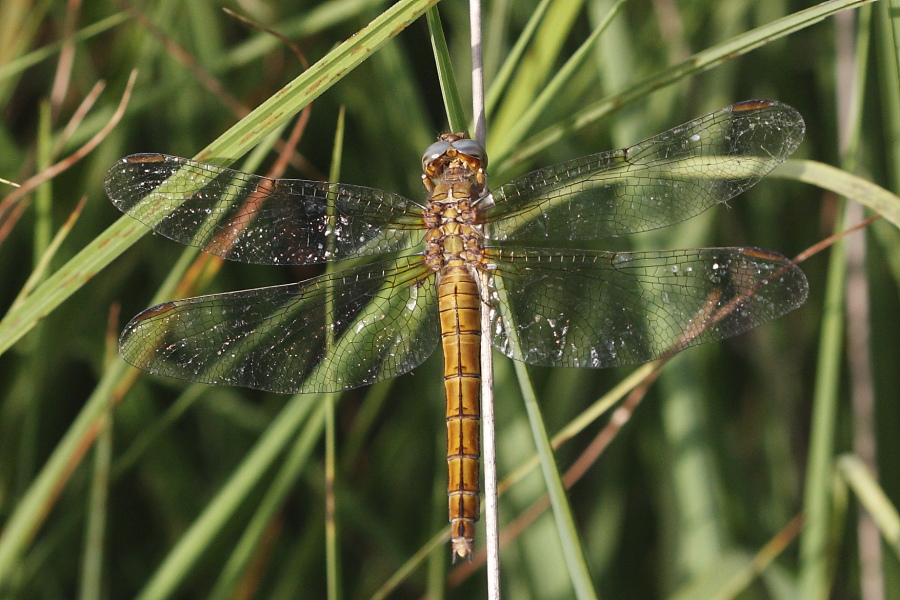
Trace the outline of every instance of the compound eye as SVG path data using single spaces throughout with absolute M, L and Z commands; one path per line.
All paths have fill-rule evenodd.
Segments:
M 422 159 L 423 169 L 430 163 L 438 158 L 447 152 L 452 144 L 446 141 L 438 141 L 429 146 L 424 153 Z
M 487 155 L 485 150 L 477 141 L 470 139 L 460 139 L 453 142 L 452 145 L 459 153 L 476 159 L 481 163 L 485 169 L 487 166 Z

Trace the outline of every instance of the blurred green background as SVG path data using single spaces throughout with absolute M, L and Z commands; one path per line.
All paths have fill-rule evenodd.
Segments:
M 290 37 L 313 64 L 391 5 L 373 0 L 219 2 L 175 0 L 124 3 L 3 0 L 0 4 L 0 177 L 21 183 L 75 154 L 112 119 L 133 68 L 138 75 L 123 118 L 81 157 L 25 195 L 4 186 L 0 209 L 0 305 L 4 312 L 28 289 L 0 325 L 0 598 L 326 598 L 482 597 L 486 578 L 480 562 L 451 569 L 448 544 L 437 543 L 423 561 L 415 555 L 446 527 L 445 431 L 439 354 L 408 375 L 337 397 L 332 420 L 323 396 L 290 398 L 248 390 L 191 385 L 141 374 L 118 359 L 114 341 L 128 318 L 159 300 L 297 281 L 316 274 L 316 269 L 213 264 L 188 274 L 188 287 L 172 289 L 196 255 L 159 236 L 138 237 L 102 192 L 103 175 L 118 158 L 138 151 L 194 156 L 305 69 L 287 45 L 224 14 L 223 6 Z M 894 507 L 900 495 L 899 234 L 883 219 L 852 238 L 864 254 L 857 260 L 839 245 L 804 261 L 811 297 L 803 308 L 738 338 L 687 350 L 670 362 L 621 430 L 609 429 L 610 411 L 590 422 L 555 453 L 561 473 L 586 460 L 589 465 L 567 494 L 592 588 L 600 598 L 880 598 L 900 598 L 900 532 Z M 807 136 L 795 157 L 826 163 L 895 192 L 898 188 L 898 7 L 885 0 L 861 8 L 851 0 L 829 3 L 840 14 L 801 12 L 815 3 L 797 0 L 558 0 L 541 13 L 537 0 L 505 0 L 485 6 L 485 80 L 489 92 L 488 147 L 494 184 L 527 170 L 634 142 L 739 100 L 770 97 L 795 106 L 807 121 Z M 341 109 L 346 110 L 339 180 L 421 198 L 420 153 L 447 125 L 428 28 L 421 17 L 354 68 L 330 67 L 336 82 L 316 99 L 285 177 L 327 178 Z M 639 237 L 640 247 L 758 246 L 792 257 L 843 228 L 845 200 L 784 174 L 684 224 Z M 560 530 L 549 509 L 528 518 L 547 490 L 539 470 L 531 469 L 500 498 L 501 527 L 516 535 L 502 551 L 502 580 L 507 598 L 574 598 L 573 581 L 585 576 L 561 551 Z M 576 370 L 527 368 L 551 436 L 636 369 Z M 495 366 L 500 478 L 534 458 L 535 448 L 513 365 L 498 354 Z M 468 5 L 450 0 L 438 4 L 464 107 L 469 107 Z M 258 142 L 260 125 L 293 116 L 288 109 L 250 118 L 251 130 L 214 156 L 233 159 Z M 529 107 L 588 39 L 583 59 L 530 122 Z M 867 469 L 853 460 L 867 445 L 877 447 L 878 479 L 886 497 L 864 495 Z M 337 531 L 334 547 L 326 544 L 326 474 L 333 474 Z M 278 153 L 250 154 L 235 167 L 265 174 Z M 84 197 L 80 218 L 57 246 L 52 240 Z M 512 50 L 534 16 L 537 28 L 520 55 Z M 99 80 L 107 85 L 82 117 L 78 109 Z M 861 499 L 878 519 L 860 526 Z M 599 457 L 591 454 L 592 442 L 614 436 Z M 329 430 L 334 437 L 333 471 L 324 439 Z M 510 79 L 499 76 L 510 59 Z

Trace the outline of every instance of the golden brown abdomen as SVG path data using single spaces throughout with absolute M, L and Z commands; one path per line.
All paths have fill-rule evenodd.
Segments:
M 479 294 L 476 280 L 461 261 L 452 261 L 442 272 L 438 295 L 444 357 L 444 378 L 447 401 L 448 473 L 449 516 L 451 524 L 451 544 L 455 556 L 469 558 L 472 551 L 475 523 L 479 517 L 479 462 L 480 447 L 479 434 L 480 408 L 479 404 L 480 386 L 480 329 Z

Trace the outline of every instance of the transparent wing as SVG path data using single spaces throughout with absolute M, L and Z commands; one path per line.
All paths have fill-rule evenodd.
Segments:
M 421 256 L 412 256 L 350 269 L 293 284 L 198 297 L 161 304 L 140 313 L 125 327 L 120 339 L 120 352 L 127 362 L 150 373 L 208 384 L 235 385 L 282 393 L 336 392 L 394 377 L 411 370 L 431 355 L 439 338 L 434 274 L 425 267 Z
M 495 268 L 492 295 L 494 303 L 492 334 L 495 347 L 511 358 L 540 366 L 601 368 L 635 364 L 664 356 L 687 347 L 735 336 L 799 307 L 807 299 L 808 283 L 801 269 L 779 254 L 752 248 L 716 248 L 628 253 L 490 248 L 489 259 Z
M 121 159 L 109 171 L 104 182 L 107 194 L 119 209 L 166 237 L 228 259 L 248 263 L 294 265 L 339 260 L 353 256 L 381 254 L 411 248 L 422 238 L 411 230 L 422 229 L 422 206 L 401 196 L 380 190 L 350 185 L 300 180 L 272 179 L 177 157 L 158 154 L 138 154 Z
M 775 101 L 757 100 L 739 103 L 670 130 L 631 147 L 588 156 L 532 172 L 515 179 L 493 191 L 493 204 L 485 207 L 482 217 L 488 238 L 496 241 L 537 242 L 592 240 L 660 228 L 692 217 L 716 204 L 730 199 L 756 183 L 794 151 L 802 139 L 805 128 L 801 115 L 790 106 Z

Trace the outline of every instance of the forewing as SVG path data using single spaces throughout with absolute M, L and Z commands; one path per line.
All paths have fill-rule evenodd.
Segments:
M 218 385 L 233 385 L 284 393 L 334 392 L 377 382 L 411 371 L 431 354 L 439 340 L 434 277 L 419 255 L 343 270 L 294 284 L 198 297 L 161 304 L 136 316 L 125 328 L 120 339 L 120 352 L 127 362 L 151 373 L 179 379 Z
M 591 155 L 529 173 L 507 183 L 493 191 L 493 206 L 487 203 L 482 215 L 487 236 L 494 241 L 539 242 L 593 240 L 660 228 L 690 218 L 718 203 L 726 201 L 752 186 L 790 155 L 802 140 L 805 124 L 796 109 L 778 102 L 758 100 L 743 102 L 707 115 L 628 148 Z
M 808 285 L 802 270 L 781 255 L 753 248 L 717 248 L 625 253 L 491 248 L 488 259 L 494 268 L 492 331 L 494 346 L 507 356 L 534 365 L 561 367 L 610 367 L 636 364 L 658 358 L 691 346 L 735 336 L 797 308 L 806 300 Z
M 339 260 L 353 256 L 374 255 L 411 248 L 422 239 L 422 206 L 399 195 L 365 187 L 302 180 L 272 179 L 186 159 L 159 154 L 138 154 L 121 159 L 109 171 L 104 182 L 107 193 L 118 208 L 164 236 L 224 258 L 247 263 L 293 265 Z

